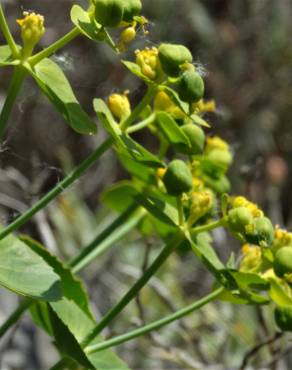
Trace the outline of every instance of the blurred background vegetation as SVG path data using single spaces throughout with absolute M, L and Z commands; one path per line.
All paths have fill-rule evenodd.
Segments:
M 144 0 L 144 14 L 151 21 L 147 38 L 141 35 L 122 58 L 133 60 L 133 51 L 137 48 L 156 45 L 163 41 L 186 44 L 194 55 L 197 66 L 205 76 L 207 88 L 207 98 L 215 98 L 218 111 L 207 118 L 212 125 L 207 134 L 218 134 L 231 143 L 234 154 L 234 164 L 230 172 L 233 194 L 243 194 L 262 206 L 274 223 L 292 229 L 292 42 L 292 0 Z M 276 337 L 271 308 L 260 308 L 236 306 L 223 302 L 207 306 L 199 312 L 152 335 L 128 343 L 116 349 L 133 369 L 292 369 L 292 359 L 288 335 Z M 1 223 L 9 223 L 56 183 L 73 165 L 80 162 L 106 135 L 101 129 L 96 137 L 83 137 L 76 134 L 64 124 L 31 80 L 27 80 L 13 112 L 6 139 L 0 149 L 0 211 Z M 114 182 L 127 176 L 119 165 L 113 153 L 109 152 L 75 185 L 21 230 L 41 241 L 51 250 L 64 258 L 69 258 L 93 238 L 114 215 L 98 201 L 102 190 Z M 212 280 L 203 268 L 197 264 L 192 253 L 173 256 L 135 302 L 131 304 L 104 334 L 122 333 L 143 323 L 160 317 L 200 297 L 212 289 Z M 144 86 L 119 63 L 119 58 L 105 45 L 92 43 L 81 37 L 53 57 L 64 69 L 84 108 L 94 117 L 91 100 L 95 97 L 105 98 L 114 91 L 131 90 L 130 99 L 134 105 L 144 93 Z M 161 244 L 156 238 L 143 237 L 136 231 L 115 245 L 111 252 L 92 264 L 82 275 L 89 290 L 93 308 L 97 317 L 108 310 L 135 280 Z M 30 318 L 26 315 L 15 332 L 10 333 L 0 344 L 0 369 L 47 369 L 57 358 L 57 354 L 48 343 L 48 338 L 32 325 Z M 14 34 L 19 39 L 16 18 L 20 18 L 23 10 L 32 10 L 45 15 L 47 32 L 40 46 L 45 47 L 71 28 L 69 10 L 74 3 L 86 5 L 86 1 L 62 0 L 1 0 Z M 226 261 L 232 250 L 238 254 L 240 246 L 221 229 L 212 235 L 219 255 Z M 15 296 L 1 289 L 0 323 L 18 303 Z M 0 69 L 0 107 L 3 102 L 11 74 L 9 69 Z M 145 134 L 139 138 L 150 146 L 154 145 Z M 261 347 L 269 338 L 271 343 Z M 5 42 L 0 34 L 0 43 Z

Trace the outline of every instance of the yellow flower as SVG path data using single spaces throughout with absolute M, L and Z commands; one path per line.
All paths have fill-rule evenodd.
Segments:
M 204 101 L 202 98 L 199 102 L 192 104 L 192 108 L 194 112 L 194 113 L 199 114 L 210 112 L 215 112 L 216 110 L 216 104 L 215 100 Z
M 135 52 L 136 56 L 136 63 L 140 66 L 142 73 L 150 79 L 155 80 L 158 76 L 161 70 L 160 68 L 160 64 L 158 56 L 158 49 L 154 47 L 152 48 L 146 48 L 142 51 L 138 50 Z
M 44 22 L 44 18 L 42 15 L 34 13 L 24 12 L 23 14 L 24 18 L 22 19 L 18 19 L 16 22 L 20 25 L 21 29 L 21 36 L 24 44 L 24 48 L 27 48 L 32 50 L 33 48 L 39 41 L 45 32 Z

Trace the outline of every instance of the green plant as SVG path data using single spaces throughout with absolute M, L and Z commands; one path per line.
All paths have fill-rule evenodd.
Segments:
M 0 329 L 1 336 L 11 327 L 28 308 L 34 321 L 53 338 L 62 358 L 53 368 L 58 369 L 79 366 L 103 370 L 109 367 L 123 369 L 128 367 L 109 348 L 161 327 L 190 313 L 217 298 L 237 303 L 261 305 L 274 301 L 277 305 L 276 322 L 282 330 L 290 329 L 290 325 L 282 324 L 285 320 L 277 312 L 284 312 L 292 303 L 290 270 L 279 273 L 278 260 L 281 249 L 292 248 L 292 235 L 286 231 L 276 228 L 257 206 L 243 197 L 228 196 L 229 185 L 226 174 L 232 162 L 232 154 L 228 144 L 218 137 L 206 137 L 201 127 L 210 128 L 203 116 L 209 103 L 201 99 L 203 92 L 202 78 L 192 70 L 193 55 L 182 45 L 162 44 L 157 48 L 137 50 L 135 62 L 123 61 L 124 66 L 147 85 L 147 93 L 132 110 L 128 93 L 114 94 L 107 101 L 97 98 L 93 103 L 98 118 L 109 137 L 102 145 L 30 209 L 13 222 L 0 231 L 0 284 L 26 298 L 20 306 L 7 320 Z M 25 13 L 24 18 L 18 21 L 21 28 L 22 47 L 14 42 L 0 4 L 0 26 L 7 44 L 0 47 L 0 67 L 13 67 L 14 72 L 0 116 L 0 134 L 2 138 L 12 109 L 25 76 L 31 75 L 43 93 L 76 133 L 91 135 L 97 133 L 97 126 L 79 104 L 69 83 L 60 67 L 49 57 L 79 35 L 94 41 L 107 43 L 115 52 L 123 50 L 134 37 L 139 26 L 144 27 L 147 21 L 140 13 L 140 1 L 96 0 L 85 10 L 76 5 L 72 7 L 71 18 L 75 26 L 69 33 L 39 53 L 33 54 L 34 48 L 45 32 L 43 17 L 34 13 Z M 26 236 L 15 236 L 11 233 L 25 223 L 76 180 L 110 147 L 114 149 L 118 158 L 131 177 L 130 181 L 117 184 L 104 192 L 104 200 L 122 214 L 71 261 L 62 262 L 37 242 Z M 138 294 L 171 254 L 183 248 L 192 249 L 198 259 L 213 276 L 216 286 L 211 294 L 167 317 L 112 339 L 103 341 L 100 334 Z M 158 233 L 166 245 L 144 273 L 114 307 L 97 323 L 90 309 L 86 292 L 75 274 L 112 246 L 115 240 L 125 235 L 133 228 L 139 229 L 141 220 L 155 226 L 159 222 Z M 224 226 L 244 244 L 239 264 L 231 257 L 227 264 L 221 261 L 212 246 L 209 231 Z M 158 139 L 160 147 L 154 154 L 132 138 L 131 134 L 147 128 Z M 118 42 L 114 42 L 106 27 L 117 28 L 121 35 Z M 179 153 L 187 153 L 186 157 L 179 158 Z M 170 149 L 175 153 L 169 161 Z

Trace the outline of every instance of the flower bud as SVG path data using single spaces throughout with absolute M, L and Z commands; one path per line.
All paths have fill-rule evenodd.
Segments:
M 24 12 L 23 14 L 24 18 L 17 21 L 21 28 L 21 35 L 23 42 L 23 48 L 26 56 L 30 56 L 35 46 L 41 39 L 45 32 L 44 21 L 44 16 L 40 15 L 33 12 L 32 13 Z
M 132 42 L 135 38 L 136 36 L 136 32 L 135 27 L 131 26 L 123 30 L 123 31 L 120 38 L 123 43 L 128 43 Z
M 186 47 L 182 45 L 172 44 L 161 44 L 159 47 L 159 58 L 163 71 L 168 75 L 172 77 L 177 77 L 181 71 L 180 66 L 186 63 L 191 63 L 193 58 L 191 53 Z
M 108 105 L 110 110 L 116 117 L 120 119 L 124 119 L 128 117 L 131 113 L 131 108 L 129 100 L 127 96 L 127 92 L 123 93 L 125 94 L 113 94 L 109 96 L 108 101 Z
M 227 150 L 218 149 L 214 149 L 207 154 L 206 159 L 208 160 L 206 166 L 209 172 L 217 171 L 220 172 L 225 173 L 231 164 L 232 162 L 232 154 Z
M 189 192 L 192 188 L 192 174 L 189 168 L 186 163 L 181 160 L 173 160 L 168 166 L 165 174 L 163 178 L 163 182 L 166 188 L 168 193 L 175 196 L 178 196 L 185 192 Z
M 277 276 L 281 278 L 286 274 L 288 274 L 292 273 L 292 247 L 290 246 L 284 246 L 277 251 L 275 257 L 273 264 L 274 271 Z
M 124 9 L 123 0 L 94 0 L 95 6 L 95 18 L 98 23 L 105 27 L 117 27 L 123 19 Z
M 197 72 L 193 71 L 185 71 L 181 77 L 178 82 L 178 93 L 181 100 L 189 103 L 196 102 L 197 102 L 202 99 L 202 98 L 204 94 L 204 82 L 202 78 Z

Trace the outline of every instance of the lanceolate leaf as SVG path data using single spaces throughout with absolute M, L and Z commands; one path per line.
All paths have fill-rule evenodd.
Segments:
M 63 326 L 59 324 L 61 329 L 59 333 L 70 342 L 70 341 L 74 342 L 70 337 L 70 333 L 80 345 L 79 349 L 81 350 L 81 343 L 92 330 L 95 326 L 95 322 L 88 318 L 80 308 L 73 302 L 63 298 L 62 300 L 50 305 L 63 324 Z M 94 369 L 101 370 L 128 370 L 128 366 L 121 360 L 118 357 L 115 353 L 110 350 L 106 350 L 94 354 L 86 355 L 86 359 L 92 364 Z M 77 352 L 73 353 L 73 347 L 71 350 L 69 345 L 62 349 L 66 350 L 67 354 L 82 364 L 84 362 L 84 358 L 80 358 L 80 352 L 77 359 Z M 97 343 L 101 341 L 102 337 L 97 337 L 91 344 Z M 66 332 L 66 327 L 68 331 Z
M 188 138 L 180 128 L 177 124 L 175 120 L 169 114 L 165 112 L 157 112 L 157 119 L 158 123 L 166 137 L 171 144 L 176 147 L 183 147 L 190 148 L 191 146 L 190 142 Z
M 135 141 L 126 134 L 121 131 L 119 126 L 113 117 L 109 109 L 103 100 L 99 99 L 94 99 L 93 105 L 98 117 L 102 124 L 105 129 L 114 140 L 118 153 L 129 155 L 137 161 L 151 167 L 162 167 L 163 164 L 159 158 L 150 152 L 141 145 Z
M 62 295 L 59 276 L 54 272 L 52 267 L 47 264 L 45 260 L 24 243 L 12 235 L 11 235 L 0 241 L 0 285 L 1 285 L 19 294 L 41 300 L 48 301 L 54 301 L 60 299 Z
M 91 318 L 93 318 L 92 312 L 89 307 L 89 301 L 85 290 L 82 283 L 77 277 L 73 275 L 70 268 L 65 266 L 56 256 L 51 255 L 49 251 L 40 244 L 32 239 L 25 236 L 20 239 L 24 242 L 37 254 L 43 258 L 54 270 L 61 278 L 61 285 L 63 296 L 75 302 L 83 311 L 86 314 Z
M 49 59 L 44 59 L 33 68 L 35 69 L 30 71 L 32 75 L 44 93 L 49 99 L 54 106 L 76 132 L 83 134 L 93 134 L 97 132 L 97 127 L 80 105 L 73 92 L 69 82 L 63 72 L 58 65 Z

